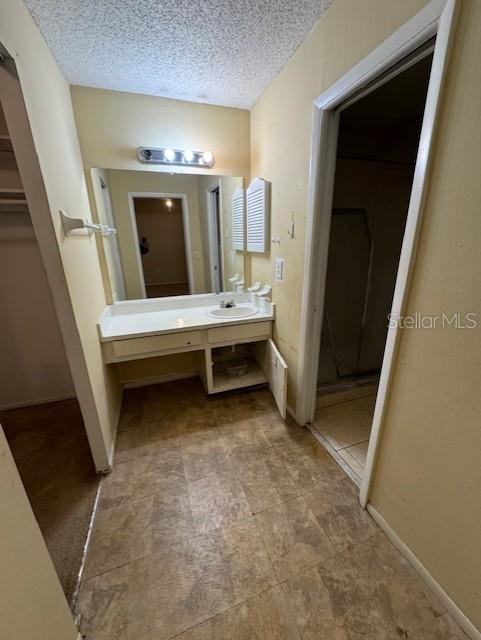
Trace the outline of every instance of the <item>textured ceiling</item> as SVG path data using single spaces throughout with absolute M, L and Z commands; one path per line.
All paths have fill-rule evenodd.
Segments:
M 65 75 L 70 83 L 243 108 L 250 108 L 288 60 L 333 0 L 24 0 Z

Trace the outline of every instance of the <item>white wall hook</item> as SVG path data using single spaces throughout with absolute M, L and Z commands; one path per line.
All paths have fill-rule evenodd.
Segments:
M 80 218 L 72 218 L 62 210 L 59 211 L 63 230 L 66 236 L 70 234 L 77 229 L 87 229 L 89 236 L 93 233 L 99 233 L 104 236 L 111 236 L 117 233 L 116 229 L 113 228 L 106 225 L 94 223 L 88 220 Z

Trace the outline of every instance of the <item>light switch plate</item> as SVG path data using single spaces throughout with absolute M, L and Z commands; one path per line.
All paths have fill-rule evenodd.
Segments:
M 275 260 L 275 280 L 279 282 L 284 280 L 284 258 L 280 257 L 276 257 Z

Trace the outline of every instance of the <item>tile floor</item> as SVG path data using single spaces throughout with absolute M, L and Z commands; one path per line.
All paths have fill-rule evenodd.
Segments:
M 460 640 L 464 637 L 442 607 L 358 504 L 356 489 L 337 464 L 307 430 L 279 418 L 269 392 L 264 390 L 207 400 L 198 382 L 182 382 L 130 391 L 126 394 L 117 446 L 117 461 L 114 471 L 104 479 L 79 600 L 83 632 L 88 640 L 339 640 L 368 639 Z
M 364 470 L 377 392 L 373 391 L 367 396 L 350 400 L 344 398 L 339 402 L 326 406 L 321 407 L 317 409 L 314 424 L 315 428 L 327 441 L 332 448 L 352 470 L 358 478 L 362 478 Z

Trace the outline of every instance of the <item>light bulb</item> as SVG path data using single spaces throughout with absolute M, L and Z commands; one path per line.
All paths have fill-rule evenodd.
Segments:
M 165 199 L 165 203 L 166 207 L 170 212 L 172 208 L 172 200 L 170 199 Z
M 192 162 L 194 158 L 194 153 L 190 150 L 185 150 L 183 153 L 183 155 L 184 161 L 188 162 Z
M 165 149 L 164 148 L 163 154 L 166 161 L 172 162 L 175 158 L 175 153 L 173 149 L 169 148 Z
M 205 151 L 202 156 L 202 159 L 204 163 L 208 165 L 212 163 L 213 159 L 213 154 L 209 151 Z

